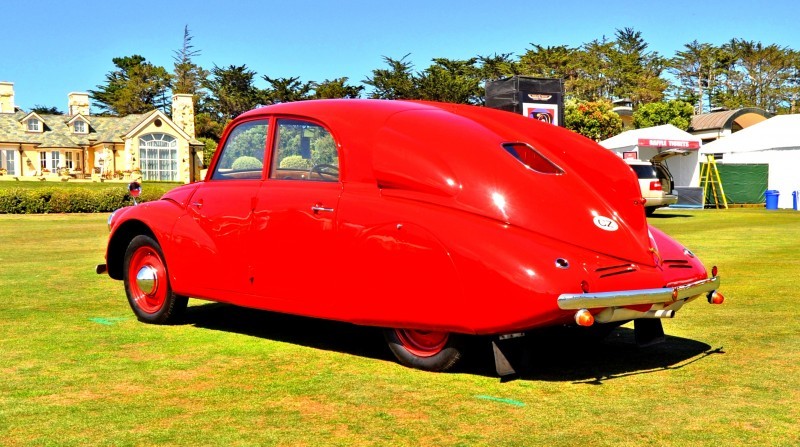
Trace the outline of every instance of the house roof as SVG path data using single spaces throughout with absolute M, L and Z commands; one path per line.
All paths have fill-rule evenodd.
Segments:
M 720 153 L 751 152 L 771 150 L 793 150 L 800 149 L 800 113 L 790 115 L 779 115 L 703 146 L 701 153 Z
M 44 124 L 43 132 L 27 132 L 25 127 L 20 125 L 20 121 L 31 114 L 23 111 L 12 113 L 0 113 L 0 143 L 25 144 L 33 144 L 45 148 L 61 148 L 76 149 L 98 143 L 123 143 L 123 137 L 155 114 L 168 118 L 156 110 L 143 114 L 133 114 L 121 117 L 91 116 L 81 118 L 90 123 L 89 132 L 85 134 L 75 134 L 69 124 L 73 117 L 66 115 L 37 115 Z M 189 144 L 198 145 L 203 144 L 195 139 L 189 137 Z M 180 131 L 181 136 L 188 137 L 184 132 Z
M 742 129 L 770 118 L 772 115 L 762 109 L 756 108 L 744 108 L 739 109 L 701 114 L 693 116 L 688 132 L 697 132 L 720 129 L 731 130 L 734 123 L 738 124 Z

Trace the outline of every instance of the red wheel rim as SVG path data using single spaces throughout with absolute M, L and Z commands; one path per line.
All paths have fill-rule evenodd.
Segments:
M 449 337 L 447 332 L 426 331 L 402 329 L 394 329 L 397 337 L 405 349 L 411 353 L 419 357 L 430 357 L 439 353 L 446 345 Z
M 130 259 L 128 274 L 128 282 L 132 300 L 137 307 L 142 311 L 146 313 L 151 314 L 158 312 L 163 306 L 167 297 L 167 289 L 166 270 L 163 261 L 159 255 L 152 247 L 146 246 L 137 249 L 133 254 Z M 149 291 L 141 288 L 138 276 L 142 270 L 153 276 L 153 284 Z

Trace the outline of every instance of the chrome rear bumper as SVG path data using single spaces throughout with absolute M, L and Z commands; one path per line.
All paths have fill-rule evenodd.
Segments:
M 615 307 L 662 303 L 666 305 L 678 301 L 693 298 L 714 291 L 719 287 L 720 281 L 719 276 L 710 278 L 671 288 L 644 289 L 636 290 L 573 294 L 562 294 L 558 297 L 557 302 L 560 309 L 569 310 Z

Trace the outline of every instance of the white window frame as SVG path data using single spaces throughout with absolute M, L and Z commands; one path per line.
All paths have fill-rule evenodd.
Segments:
M 86 127 L 86 122 L 82 120 L 75 120 L 73 124 L 73 129 L 74 133 L 83 134 L 87 133 Z
M 154 181 L 180 181 L 180 166 L 178 156 L 178 140 L 174 136 L 162 133 L 153 133 L 144 135 L 139 138 L 139 164 L 143 180 Z
M 60 151 L 39 151 L 39 159 L 40 169 L 43 173 L 45 169 L 54 174 L 58 172 L 59 165 L 60 159 Z
M 0 168 L 6 169 L 7 173 L 6 175 L 11 175 L 9 176 L 17 175 L 16 162 L 18 155 L 17 150 L 13 149 L 0 149 Z
M 31 118 L 27 120 L 27 131 L 30 132 L 40 132 L 41 130 L 41 121 L 36 118 Z

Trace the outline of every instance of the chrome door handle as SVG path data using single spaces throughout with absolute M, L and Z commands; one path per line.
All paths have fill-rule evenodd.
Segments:
M 199 209 L 202 208 L 203 204 L 202 201 L 200 202 L 192 202 L 192 205 Z
M 320 205 L 315 205 L 311 207 L 311 210 L 316 214 L 320 212 L 332 212 L 335 210 L 332 208 L 327 208 Z

